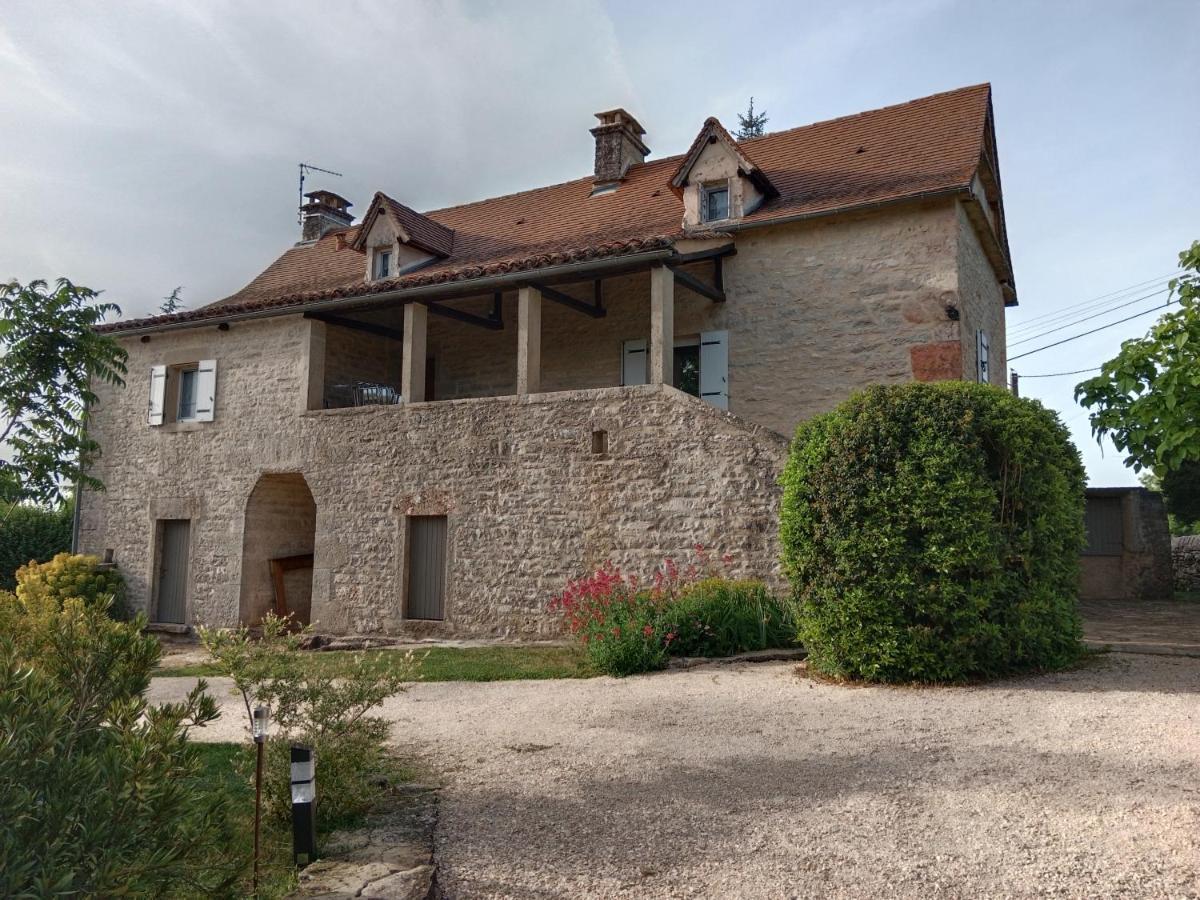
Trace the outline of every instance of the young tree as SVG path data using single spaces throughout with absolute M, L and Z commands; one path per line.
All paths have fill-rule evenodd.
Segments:
M 739 126 L 736 137 L 740 140 L 762 136 L 765 132 L 765 126 L 768 121 L 768 117 L 765 112 L 755 113 L 753 95 L 750 99 L 749 107 L 746 114 L 738 114 Z
M 1180 265 L 1186 273 L 1168 282 L 1172 297 L 1178 299 L 1179 309 L 1163 315 L 1144 337 L 1123 342 L 1119 354 L 1102 365 L 1100 374 L 1079 384 L 1074 391 L 1078 403 L 1092 410 L 1090 417 L 1093 434 L 1099 439 L 1109 435 L 1118 449 L 1127 453 L 1125 462 L 1135 470 L 1152 469 L 1165 484 L 1169 474 L 1189 462 L 1200 461 L 1200 240 L 1180 254 Z
M 71 482 L 96 490 L 104 486 L 86 472 L 99 453 L 99 446 L 88 434 L 88 406 L 96 400 L 90 386 L 94 379 L 123 386 L 127 355 L 115 340 L 94 330 L 108 314 L 121 312 L 115 304 L 99 302 L 97 292 L 60 278 L 52 289 L 41 279 L 22 285 L 15 280 L 0 286 L 0 445 L 7 445 L 7 458 L 0 458 L 0 501 L 51 504 L 64 498 L 64 490 Z
M 159 308 L 160 313 L 165 314 L 172 314 L 186 308 L 179 297 L 182 290 L 182 286 L 176 286 L 162 301 Z

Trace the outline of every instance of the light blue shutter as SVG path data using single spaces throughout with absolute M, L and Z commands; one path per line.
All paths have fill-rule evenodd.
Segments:
M 148 410 L 148 424 L 152 426 L 161 426 L 164 421 L 165 395 L 167 376 L 167 367 L 163 365 L 151 366 L 150 375 Z
M 724 331 L 702 332 L 700 343 L 700 396 L 703 401 L 722 409 L 728 409 L 728 332 Z
M 989 358 L 989 341 L 986 332 L 979 330 L 977 333 L 977 366 L 978 382 L 987 383 L 990 381 Z
M 201 360 L 198 365 L 197 374 L 196 405 L 195 420 L 201 422 L 210 422 L 214 420 L 216 384 L 216 360 Z
M 622 347 L 622 385 L 641 385 L 647 382 L 647 341 L 643 339 L 624 341 Z

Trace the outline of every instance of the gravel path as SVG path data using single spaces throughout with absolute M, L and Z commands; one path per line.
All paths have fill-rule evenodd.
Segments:
M 386 705 L 398 745 L 425 757 L 446 776 L 437 835 L 439 881 L 447 897 L 1066 897 L 1200 897 L 1200 659 L 1112 654 L 1080 672 L 960 689 L 844 688 L 797 678 L 790 663 L 703 668 L 619 680 L 420 685 Z M 182 691 L 185 679 L 164 679 L 153 690 Z

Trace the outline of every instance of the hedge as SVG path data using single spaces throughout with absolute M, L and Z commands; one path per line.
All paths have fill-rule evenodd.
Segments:
M 73 508 L 67 503 L 56 509 L 22 505 L 11 508 L 0 503 L 0 590 L 13 590 L 16 584 L 15 575 L 17 569 L 31 561 L 46 562 L 57 554 L 71 549 Z
M 871 387 L 797 429 L 782 480 L 781 536 L 784 566 L 794 590 L 799 637 L 808 650 L 810 667 L 829 676 L 887 682 L 954 682 L 1070 665 L 1079 656 L 1081 629 L 1077 608 L 1078 562 L 1083 543 L 1084 471 L 1078 454 L 1057 416 L 1037 403 L 988 385 L 949 382 Z

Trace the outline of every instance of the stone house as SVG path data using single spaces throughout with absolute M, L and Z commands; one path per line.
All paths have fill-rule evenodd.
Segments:
M 325 190 L 306 195 L 302 238 L 238 293 L 199 309 L 105 325 L 130 352 L 126 388 L 101 387 L 92 423 L 104 451 L 95 471 L 108 490 L 83 496 L 79 539 L 82 550 L 113 556 L 128 580 L 131 602 L 164 624 L 252 622 L 275 606 L 330 631 L 530 637 L 556 632 L 545 605 L 565 579 L 609 559 L 640 574 L 700 543 L 732 556 L 734 572 L 777 580 L 777 479 L 793 427 L 870 383 L 963 378 L 1005 383 L 1005 307 L 1016 303 L 1005 225 L 989 85 L 979 85 L 739 142 L 710 118 L 684 155 L 649 160 L 642 125 L 622 108 L 597 114 L 594 174 L 568 182 L 422 214 L 379 192 L 356 225 L 346 200 Z

